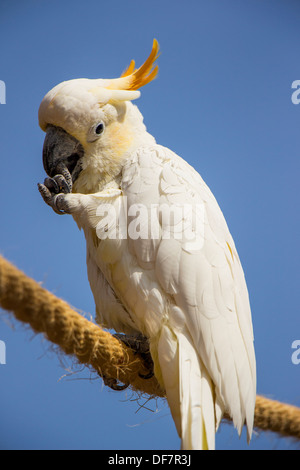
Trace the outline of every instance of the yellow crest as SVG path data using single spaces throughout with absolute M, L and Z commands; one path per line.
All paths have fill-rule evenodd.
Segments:
M 136 61 L 132 60 L 128 68 L 122 73 L 121 77 L 116 79 L 112 79 L 107 87 L 108 89 L 117 90 L 137 90 L 151 81 L 157 77 L 158 71 L 158 66 L 154 67 L 154 63 L 159 55 L 159 45 L 156 39 L 154 39 L 153 42 L 152 50 L 148 58 L 143 65 L 139 68 L 135 70 L 135 62 Z

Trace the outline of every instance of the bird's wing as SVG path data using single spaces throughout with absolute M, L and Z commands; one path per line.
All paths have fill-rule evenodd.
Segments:
M 256 392 L 256 372 L 251 314 L 247 289 L 243 271 L 235 246 L 224 217 L 213 195 L 198 173 L 182 159 L 165 147 L 154 145 L 153 147 L 139 149 L 126 164 L 123 171 L 122 188 L 128 199 L 128 206 L 143 204 L 150 208 L 147 226 L 151 226 L 152 236 L 129 239 L 129 249 L 134 254 L 140 267 L 146 270 L 154 269 L 161 288 L 176 305 L 183 316 L 171 320 L 179 330 L 183 321 L 189 332 L 193 343 L 215 386 L 216 402 L 233 417 L 233 422 L 240 432 L 246 419 L 249 435 L 251 435 Z

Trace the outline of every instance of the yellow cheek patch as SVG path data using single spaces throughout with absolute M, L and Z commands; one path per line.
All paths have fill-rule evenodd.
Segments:
M 123 155 L 131 146 L 133 142 L 134 138 L 131 128 L 123 122 L 123 123 L 114 122 L 109 125 L 106 130 L 107 137 L 110 141 L 108 145 L 113 152 L 115 156 L 119 157 Z

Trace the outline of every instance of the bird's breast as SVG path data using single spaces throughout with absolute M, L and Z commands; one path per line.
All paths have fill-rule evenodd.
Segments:
M 130 251 L 127 239 L 118 239 L 108 238 L 99 240 L 95 247 L 95 235 L 87 238 L 88 260 L 88 271 L 91 288 L 93 292 L 100 321 L 107 327 L 120 331 L 129 332 L 129 330 L 137 331 L 148 337 L 154 337 L 159 333 L 163 318 L 168 317 L 169 307 L 169 300 L 160 287 L 155 275 L 154 269 L 145 269 L 138 265 L 136 257 Z

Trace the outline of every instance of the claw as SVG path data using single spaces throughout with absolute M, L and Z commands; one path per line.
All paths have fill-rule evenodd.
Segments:
M 55 176 L 54 177 L 53 179 L 57 186 L 59 190 L 59 191 L 57 192 L 66 194 L 71 192 L 70 189 L 70 187 L 64 176 L 60 174 L 59 174 Z
M 64 177 L 65 181 L 66 184 L 68 188 L 67 192 L 72 192 L 72 188 L 73 184 L 72 181 L 72 177 L 69 170 L 68 169 L 63 163 L 61 163 L 56 166 L 57 175 L 58 176 L 62 175 Z
M 59 187 L 57 183 L 54 178 L 47 177 L 44 181 L 44 186 L 46 186 L 49 190 L 50 192 L 59 193 Z
M 38 187 L 39 191 L 47 205 L 49 205 L 56 213 L 60 215 L 67 214 L 68 210 L 66 202 L 64 198 L 64 194 L 62 193 L 56 194 L 52 194 L 48 187 L 46 185 L 38 183 Z
M 149 373 L 145 375 L 140 373 L 138 374 L 140 378 L 147 380 L 148 379 L 152 378 L 154 376 L 154 372 L 152 371 L 149 372 Z
M 50 191 L 46 185 L 38 183 L 38 189 L 44 200 L 47 204 L 51 206 L 52 200 L 52 195 Z
M 104 376 L 102 376 L 102 378 L 104 382 L 104 384 L 110 388 L 115 391 L 122 391 L 128 388 L 129 386 L 129 384 L 127 384 L 119 385 L 117 380 L 113 378 L 108 378 Z
M 142 335 L 133 336 L 118 334 L 113 335 L 127 346 L 131 348 L 134 352 L 140 355 L 143 361 L 144 365 L 149 371 L 149 373 L 144 375 L 144 374 L 139 373 L 139 376 L 144 379 L 151 379 L 154 375 L 154 370 L 153 372 L 154 366 L 153 361 L 150 352 L 148 339 Z
M 70 213 L 68 209 L 68 204 L 64 196 L 66 196 L 62 193 L 58 193 L 60 194 L 54 195 L 53 200 L 53 206 L 52 206 L 55 212 L 59 214 L 68 214 Z
M 64 214 L 69 213 L 68 209 L 68 205 L 64 195 L 68 194 L 72 192 L 72 178 L 70 173 L 66 166 L 61 164 L 62 165 L 58 165 L 56 169 L 59 172 L 52 178 L 48 177 L 44 180 L 44 184 L 38 184 L 38 188 L 45 202 L 58 214 Z

